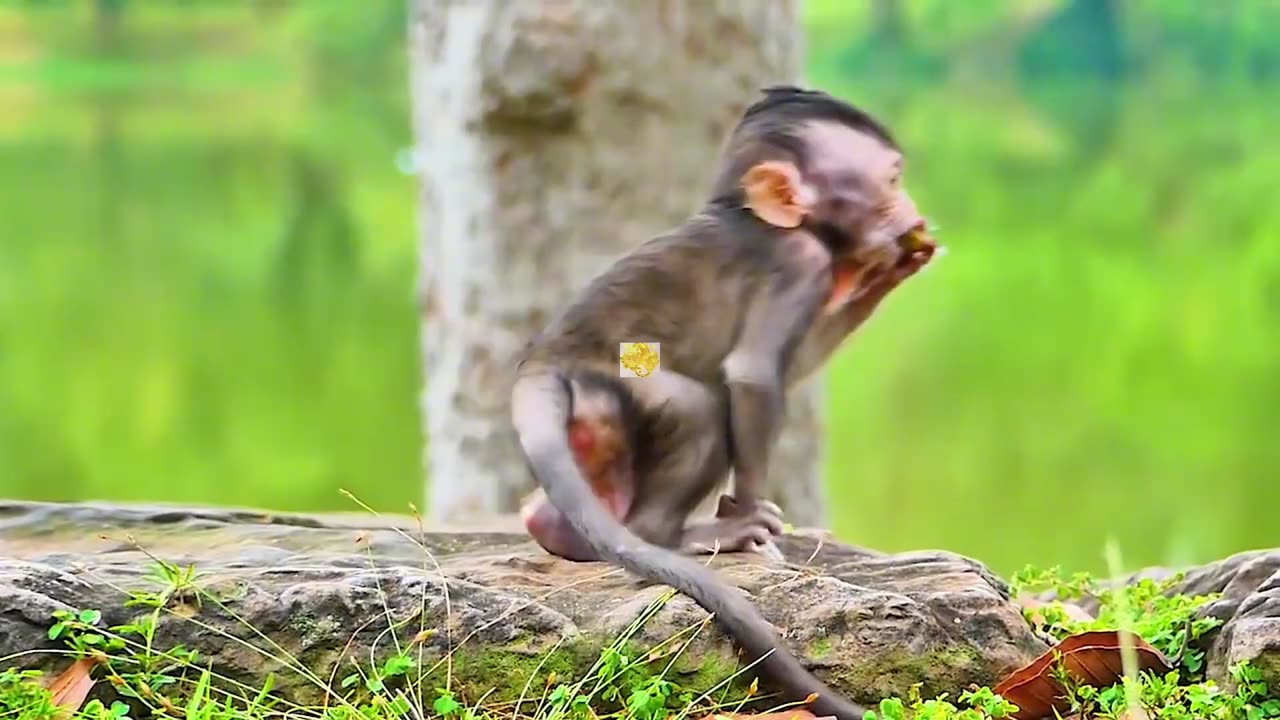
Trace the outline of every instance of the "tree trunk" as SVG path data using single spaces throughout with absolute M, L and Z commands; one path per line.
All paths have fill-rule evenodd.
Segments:
M 795 0 L 731 0 L 604 2 L 597 0 L 413 0 L 410 21 L 411 82 L 420 174 L 420 300 L 425 381 L 422 408 L 428 441 L 425 459 L 430 517 L 455 519 L 513 510 L 533 484 L 510 429 L 509 400 L 516 353 L 573 294 L 621 253 L 681 221 L 705 199 L 721 144 L 741 112 L 764 85 L 797 80 L 800 52 Z M 792 395 L 788 425 L 771 476 L 786 481 L 786 492 L 774 494 L 796 524 L 823 522 L 820 502 L 798 502 L 819 492 L 817 387 Z

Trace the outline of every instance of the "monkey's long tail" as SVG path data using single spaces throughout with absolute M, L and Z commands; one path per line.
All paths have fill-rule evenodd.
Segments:
M 512 393 L 512 419 L 521 444 L 537 480 L 551 502 L 599 556 L 638 575 L 669 586 L 695 599 L 742 647 L 753 660 L 763 658 L 759 665 L 764 675 L 770 677 L 797 702 L 816 695 L 809 709 L 818 716 L 833 715 L 840 720 L 863 720 L 866 709 L 840 696 L 812 675 L 783 646 L 773 630 L 739 589 L 726 586 L 709 568 L 686 555 L 647 543 L 614 519 L 588 487 L 587 481 L 574 461 L 565 429 L 570 416 L 571 388 L 558 373 L 551 369 L 519 377 Z

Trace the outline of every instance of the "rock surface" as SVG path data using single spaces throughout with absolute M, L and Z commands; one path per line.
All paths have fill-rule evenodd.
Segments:
M 493 688 L 490 700 L 518 697 L 527 680 L 536 692 L 553 669 L 560 678 L 582 677 L 605 645 L 627 630 L 666 589 L 600 564 L 577 564 L 553 559 L 512 529 L 420 531 L 409 518 L 277 515 L 246 511 L 146 506 L 68 505 L 4 502 L 0 508 L 0 653 L 16 664 L 50 663 L 55 656 L 28 651 L 58 646 L 46 638 L 54 610 L 101 609 L 105 624 L 122 624 L 145 610 L 125 605 L 129 592 L 153 588 L 144 576 L 151 555 L 179 565 L 195 564 L 202 598 L 177 597 L 158 624 L 160 645 L 178 643 L 197 649 L 221 674 L 256 687 L 272 671 L 281 696 L 312 703 L 321 695 L 316 682 L 348 675 L 350 658 L 364 662 L 392 651 L 389 618 L 401 643 L 418 636 L 428 669 L 452 647 L 453 686 L 470 699 Z M 818 533 L 794 533 L 778 543 L 789 562 L 775 565 L 755 555 L 723 556 L 712 561 L 722 577 L 746 590 L 804 663 L 835 688 L 864 703 L 904 691 L 919 681 L 924 693 L 958 692 L 970 683 L 991 684 L 1045 650 L 1009 599 L 1005 584 L 975 561 L 942 552 L 884 555 L 833 542 Z M 673 666 L 681 685 L 700 691 L 732 674 L 739 663 L 729 642 L 713 624 L 704 626 Z M 708 613 L 678 594 L 647 621 L 631 640 L 645 650 L 706 620 Z M 292 670 L 280 661 L 285 652 L 297 661 Z

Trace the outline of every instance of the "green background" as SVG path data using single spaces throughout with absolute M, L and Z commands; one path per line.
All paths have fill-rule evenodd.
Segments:
M 1250 547 L 1280 545 L 1280 446 L 1275 429 L 1280 413 L 1280 121 L 1280 2 L 1194 0 L 806 0 L 807 79 L 883 116 L 908 149 L 908 185 L 950 252 L 899 294 L 837 357 L 828 382 L 828 468 L 834 528 L 843 539 L 888 550 L 940 547 L 981 558 L 1005 573 L 1031 562 L 1099 571 L 1105 539 L 1115 537 L 1128 564 L 1200 562 Z M 389 0 L 197 3 L 101 1 L 0 3 L 0 495 L 19 498 L 149 500 L 249 505 L 296 510 L 354 510 L 342 487 L 381 510 L 398 511 L 420 496 L 419 364 L 415 307 L 415 183 L 396 163 L 410 142 L 403 6 Z

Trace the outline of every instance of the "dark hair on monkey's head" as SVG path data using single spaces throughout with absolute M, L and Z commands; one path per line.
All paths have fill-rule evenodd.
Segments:
M 826 120 L 836 122 L 870 134 L 896 149 L 898 145 L 888 129 L 864 111 L 823 91 L 805 89 L 789 85 L 778 85 L 763 88 L 762 92 L 764 96 L 746 109 L 740 123 L 748 126 L 761 117 L 775 119 L 780 127 L 788 127 L 807 120 Z
M 887 129 L 867 113 L 825 92 L 786 85 L 763 87 L 763 96 L 747 107 L 727 144 L 725 161 L 712 187 L 713 203 L 741 206 L 740 178 L 747 169 L 761 160 L 773 156 L 780 151 L 791 158 L 803 171 L 807 158 L 807 150 L 802 132 L 804 124 L 813 121 L 833 122 L 873 136 L 895 150 L 900 149 L 896 141 Z

